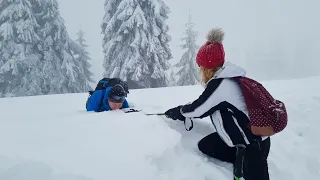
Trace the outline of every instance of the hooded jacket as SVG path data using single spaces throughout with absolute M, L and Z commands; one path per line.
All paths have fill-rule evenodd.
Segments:
M 249 144 L 254 141 L 267 139 L 264 137 L 257 136 L 252 134 L 248 127 L 249 121 L 247 107 L 239 85 L 231 78 L 238 77 L 242 77 L 246 75 L 246 71 L 240 67 L 228 62 L 226 62 L 205 85 L 205 89 L 198 99 L 191 103 L 183 106 L 181 109 L 181 114 L 187 118 L 203 118 L 209 116 L 218 134 L 228 146 L 233 147 L 239 144 L 243 144 L 244 145 Z
M 98 90 L 93 93 L 89 98 L 87 102 L 87 107 L 86 105 L 87 111 L 93 111 L 98 112 L 107 111 L 111 110 L 111 109 L 108 102 L 108 96 L 110 91 L 112 87 L 109 87 L 104 90 Z M 129 108 L 129 105 L 126 99 L 125 100 L 121 108 Z M 103 97 L 103 103 L 101 107 L 101 109 L 99 106 L 102 99 Z

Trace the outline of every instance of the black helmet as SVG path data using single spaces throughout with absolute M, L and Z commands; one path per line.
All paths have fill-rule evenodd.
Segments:
M 127 95 L 127 94 L 123 86 L 119 84 L 117 84 L 113 86 L 110 91 L 108 97 L 109 101 L 118 103 L 122 103 L 125 99 L 125 98 Z

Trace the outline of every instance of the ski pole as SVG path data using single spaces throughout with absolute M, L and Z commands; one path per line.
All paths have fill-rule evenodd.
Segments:
M 152 115 L 156 115 L 161 116 L 166 114 L 164 113 L 146 113 L 148 114 L 144 114 L 148 116 Z

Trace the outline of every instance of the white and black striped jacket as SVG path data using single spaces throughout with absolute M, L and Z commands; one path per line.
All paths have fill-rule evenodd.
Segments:
M 209 116 L 218 134 L 230 147 L 234 147 L 235 145 L 242 144 L 246 145 L 255 140 L 263 140 L 268 137 L 261 137 L 253 135 L 248 128 L 249 119 L 247 107 L 239 85 L 234 80 L 230 79 L 234 77 L 245 76 L 245 70 L 233 64 L 226 62 L 222 68 L 218 71 L 212 79 L 207 82 L 205 89 L 198 99 L 191 103 L 183 106 L 181 109 L 181 114 L 187 118 L 203 118 Z

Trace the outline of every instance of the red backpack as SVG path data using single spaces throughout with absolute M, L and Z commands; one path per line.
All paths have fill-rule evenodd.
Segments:
M 250 125 L 252 126 L 261 127 L 272 126 L 274 133 L 281 132 L 287 125 L 288 118 L 286 108 L 283 102 L 273 98 L 267 90 L 263 86 L 263 85 L 252 79 L 245 77 L 237 77 L 233 79 L 235 79 L 239 84 L 243 94 L 249 113 Z

